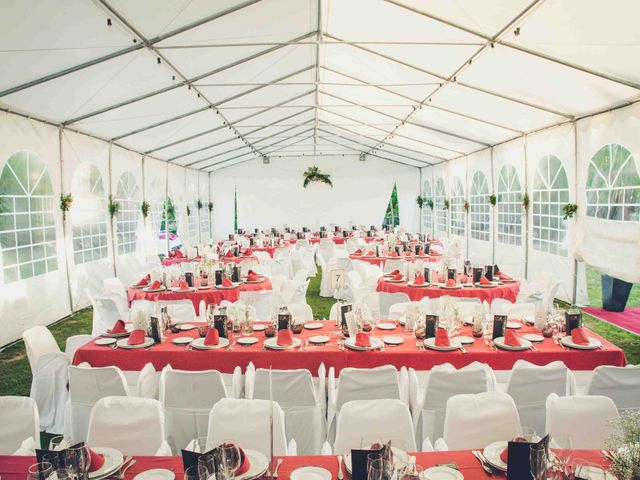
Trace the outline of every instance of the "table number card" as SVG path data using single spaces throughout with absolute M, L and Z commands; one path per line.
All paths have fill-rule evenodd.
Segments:
M 222 270 L 215 270 L 214 274 L 215 276 L 215 285 L 218 286 L 218 285 L 222 285 L 223 279 L 223 274 Z
M 193 273 L 189 272 L 186 272 L 185 275 L 185 280 L 189 287 L 193 287 Z
M 430 255 L 430 245 L 428 242 L 424 244 L 424 253 L 428 255 L 429 253 Z
M 240 272 L 240 268 L 238 265 L 234 265 L 232 269 L 232 273 L 231 278 L 232 282 L 240 282 L 240 277 L 241 273 Z
M 430 271 L 428 267 L 424 267 L 423 273 L 425 281 L 425 283 L 431 283 L 430 280 Z
M 151 336 L 153 339 L 155 343 L 161 343 L 162 339 L 162 335 L 161 330 L 160 323 L 157 317 L 151 316 L 150 318 L 150 322 Z
M 290 313 L 279 313 L 278 316 L 278 330 L 287 329 L 289 329 L 291 324 L 292 316 Z
M 228 237 L 229 241 L 234 241 L 235 237 L 235 235 L 233 234 L 229 234 Z
M 220 337 L 228 338 L 228 334 L 227 315 L 214 315 L 214 328 L 217 330 Z
M 348 328 L 346 315 L 347 313 L 352 311 L 354 305 L 350 304 L 343 304 L 338 308 L 340 308 L 340 312 L 341 326 L 344 332 L 345 330 L 348 331 Z
M 494 273 L 494 266 L 492 265 L 487 265 L 485 274 L 486 278 L 490 281 L 493 281 Z
M 506 315 L 494 315 L 493 326 L 493 331 L 492 338 L 494 339 L 498 337 L 504 337 L 508 316 Z
M 437 315 L 426 315 L 425 322 L 425 338 L 434 338 L 436 334 L 437 326 L 438 326 L 439 318 Z
M 447 271 L 447 279 L 451 279 L 456 280 L 457 278 L 457 272 L 455 268 L 448 268 Z
M 566 335 L 570 335 L 572 330 L 575 328 L 580 328 L 582 325 L 582 321 L 581 312 L 565 312 Z
M 475 284 L 479 283 L 483 275 L 483 268 L 481 267 L 474 267 L 472 271 L 473 271 L 473 283 Z
M 343 238 L 347 238 L 349 234 L 350 233 L 346 230 L 345 229 L 342 233 Z
M 345 273 L 344 269 L 331 269 L 330 272 L 330 285 L 332 290 L 343 289 L 345 286 Z

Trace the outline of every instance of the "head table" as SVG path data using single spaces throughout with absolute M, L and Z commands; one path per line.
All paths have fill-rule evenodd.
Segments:
M 455 289 L 447 289 L 434 285 L 426 287 L 416 287 L 410 286 L 405 282 L 396 283 L 387 281 L 382 276 L 378 282 L 376 290 L 379 292 L 394 293 L 406 293 L 411 301 L 420 301 L 423 297 L 435 298 L 446 296 L 474 298 L 478 298 L 489 303 L 495 298 L 503 298 L 515 304 L 520 288 L 520 282 L 506 283 L 492 287 L 463 287 Z
M 167 290 L 160 292 L 149 292 L 140 288 L 128 287 L 128 298 L 129 302 L 136 300 L 146 300 L 155 302 L 160 301 L 171 301 L 187 299 L 192 301 L 197 315 L 199 312 L 199 307 L 200 301 L 204 300 L 206 305 L 212 304 L 216 305 L 221 303 L 224 300 L 235 302 L 239 300 L 241 291 L 255 291 L 272 290 L 272 284 L 268 278 L 265 276 L 263 281 L 258 283 L 242 283 L 238 287 L 231 289 L 218 289 L 214 286 L 208 289 L 198 290 L 183 292 L 175 292 L 171 290 Z
M 482 468 L 479 462 L 473 455 L 471 450 L 451 451 L 410 454 L 416 457 L 416 463 L 425 469 L 442 464 L 455 464 L 466 480 L 477 480 L 491 478 L 506 478 L 501 474 L 496 477 L 490 477 Z M 333 479 L 337 477 L 338 467 L 337 456 L 290 456 L 288 457 L 280 457 L 283 461 L 278 471 L 278 479 L 289 480 L 292 472 L 298 468 L 305 466 L 318 466 L 330 471 Z M 173 471 L 176 479 L 183 479 L 183 465 L 181 457 L 150 457 L 136 456 L 136 462 L 126 473 L 124 479 L 131 480 L 140 473 L 153 469 L 167 469 Z M 24 480 L 27 470 L 35 461 L 35 457 L 13 456 L 0 456 L 0 475 L 3 480 Z M 609 468 L 610 463 L 599 450 L 573 450 L 572 458 L 581 459 L 604 468 Z M 343 465 L 342 470 L 345 478 L 349 478 L 346 473 Z M 265 475 L 261 478 L 270 478 Z
M 318 347 L 310 343 L 306 348 L 282 351 L 263 350 L 263 342 L 266 338 L 263 331 L 253 332 L 260 342 L 250 346 L 233 345 L 231 349 L 197 350 L 174 344 L 170 341 L 177 336 L 198 338 L 198 331 L 194 330 L 166 335 L 165 341 L 148 349 L 113 349 L 107 346 L 100 346 L 91 341 L 78 349 L 73 360 L 74 366 L 87 361 L 92 367 L 116 366 L 125 371 L 139 371 L 150 361 L 157 371 L 169 364 L 174 368 L 194 371 L 214 369 L 224 373 L 231 373 L 237 365 L 244 369 L 252 361 L 256 368 L 293 369 L 307 369 L 315 373 L 322 362 L 327 368 L 334 367 L 337 373 L 345 367 L 369 368 L 387 365 L 412 367 L 417 370 L 428 370 L 435 366 L 449 362 L 459 369 L 475 361 L 485 363 L 495 370 L 510 370 L 518 359 L 523 359 L 535 364 L 542 365 L 558 360 L 563 361 L 571 370 L 592 370 L 600 365 L 624 366 L 627 362 L 623 351 L 589 330 L 588 335 L 601 341 L 604 349 L 588 350 L 575 350 L 562 347 L 549 338 L 540 343 L 535 343 L 535 350 L 515 351 L 494 350 L 484 343 L 482 338 L 476 339 L 473 344 L 465 346 L 466 353 L 459 350 L 445 352 L 430 350 L 422 351 L 417 347 L 415 336 L 400 326 L 390 331 L 376 330 L 375 335 L 379 338 L 390 335 L 403 337 L 404 343 L 398 346 L 385 346 L 384 351 L 356 351 L 345 348 L 340 350 L 334 322 L 324 322 L 323 328 L 316 330 L 304 329 L 302 333 L 293 337 L 303 339 L 303 346 L 312 335 L 328 335 L 331 341 Z M 517 331 L 522 334 L 540 332 L 533 327 L 524 326 Z M 460 335 L 471 336 L 471 327 L 466 326 L 461 329 Z

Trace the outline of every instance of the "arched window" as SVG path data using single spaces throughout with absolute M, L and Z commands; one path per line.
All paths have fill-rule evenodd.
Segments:
M 501 243 L 521 246 L 522 240 L 522 191 L 520 182 L 515 168 L 511 165 L 507 164 L 502 167 L 498 180 L 497 201 L 498 218 L 497 222 L 498 240 Z
M 44 163 L 35 155 L 24 150 L 11 156 L 4 165 L 0 178 L 0 245 L 2 249 L 2 271 L 4 283 L 8 283 L 23 280 L 57 270 L 56 235 L 54 213 L 56 206 L 51 179 Z
M 117 232 L 118 254 L 124 254 L 130 253 L 136 251 L 138 221 L 139 221 L 140 211 L 139 188 L 133 174 L 129 172 L 124 172 L 120 177 L 117 187 L 115 199 L 121 205 L 117 217 Z
M 640 176 L 636 162 L 631 152 L 621 145 L 615 144 L 608 144 L 598 150 L 592 158 L 589 167 L 586 187 L 587 205 L 587 216 L 620 221 L 640 221 Z
M 188 222 L 189 236 L 189 240 L 190 244 L 194 244 L 198 242 L 199 236 L 199 217 L 198 219 L 199 212 L 197 208 L 197 204 L 195 200 L 187 202 L 187 207 L 189 210 Z M 187 191 L 190 192 L 197 192 L 197 188 L 194 184 L 190 184 Z
M 442 232 L 447 232 L 447 212 L 444 206 L 444 201 L 446 197 L 446 193 L 444 181 L 441 177 L 436 181 L 436 186 L 434 198 L 434 206 L 436 218 L 436 230 Z
M 433 225 L 433 210 L 425 203 L 429 200 L 433 200 L 433 196 L 431 185 L 428 180 L 424 182 L 422 194 L 424 199 L 424 202 L 422 210 L 422 223 L 424 232 L 431 232 Z
M 471 238 L 478 240 L 489 241 L 490 237 L 490 217 L 489 190 L 486 177 L 483 172 L 477 171 L 473 176 L 472 181 L 470 201 L 470 205 Z
M 208 206 L 206 202 L 203 202 L 202 207 L 198 212 L 200 219 L 200 241 L 206 244 L 211 236 L 210 227 L 210 223 Z
M 105 193 L 101 174 L 97 167 L 89 162 L 84 162 L 76 170 L 73 177 L 71 190 L 74 200 L 70 212 L 74 258 L 75 265 L 98 260 L 107 257 L 107 216 L 105 206 Z
M 459 178 L 455 178 L 452 186 L 450 203 L 451 215 L 451 235 L 464 236 L 466 228 L 464 202 L 465 204 L 464 188 L 460 179 Z
M 569 187 L 566 172 L 560 160 L 555 155 L 549 155 L 541 158 L 536 171 L 533 186 L 533 249 L 567 257 L 568 251 L 566 240 L 567 228 L 562 212 L 562 207 L 569 202 Z

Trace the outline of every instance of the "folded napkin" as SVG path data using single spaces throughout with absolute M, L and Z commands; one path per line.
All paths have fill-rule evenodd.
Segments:
M 204 339 L 204 345 L 207 346 L 214 346 L 219 344 L 219 333 L 217 329 L 215 328 L 209 328 Z
M 514 279 L 512 277 L 501 272 L 498 272 L 497 274 L 499 279 L 502 280 L 510 280 Z
M 150 274 L 147 274 L 139 280 L 136 284 L 138 286 L 140 286 L 148 284 L 150 280 Z
M 420 251 L 418 254 L 418 256 L 423 257 L 427 256 L 426 255 L 423 251 Z
M 359 347 L 370 347 L 371 345 L 370 336 L 366 333 L 362 332 L 358 332 L 355 337 L 355 345 Z
M 402 280 L 403 278 L 402 274 L 399 273 L 397 274 L 392 277 L 393 280 L 398 281 Z
M 445 329 L 443 328 L 438 328 L 436 332 L 435 339 L 435 346 L 442 347 L 448 347 L 451 345 L 449 337 Z
M 138 345 L 144 343 L 145 339 L 145 331 L 141 329 L 137 329 L 132 331 L 127 341 L 128 345 Z
M 446 286 L 449 287 L 455 287 L 456 285 L 456 283 L 454 279 L 447 279 L 446 282 Z
M 514 330 L 510 329 L 507 329 L 505 333 L 504 340 L 505 344 L 510 346 L 519 347 L 521 344 L 520 338 L 517 335 Z
M 362 254 L 362 249 L 356 249 L 358 250 L 354 251 L 354 254 L 358 255 Z
M 482 285 L 489 285 L 492 283 L 485 277 L 487 276 L 481 276 L 479 284 L 480 283 Z
M 173 252 L 172 251 L 168 251 L 168 257 L 170 258 L 174 258 L 175 256 Z
M 393 251 L 389 253 L 389 257 L 398 257 L 398 253 L 395 251 Z
M 591 344 L 589 339 L 585 333 L 584 328 L 580 327 L 576 328 L 571 329 L 571 335 L 573 343 L 581 345 L 587 345 Z
M 254 282 L 258 280 L 257 276 L 254 272 L 250 271 L 247 276 L 247 280 L 251 282 Z
M 508 463 L 508 446 L 504 448 L 504 450 L 500 453 L 499 457 L 505 464 Z M 526 438 L 520 437 L 514 439 L 510 441 L 514 442 L 527 442 Z
M 253 254 L 253 252 L 251 248 L 250 248 L 246 250 L 245 249 L 244 256 L 252 256 Z
M 366 256 L 374 256 L 375 254 L 375 252 L 371 250 L 369 250 L 366 254 Z
M 89 472 L 94 472 L 100 469 L 104 464 L 105 460 L 104 455 L 100 454 L 89 448 L 90 463 Z
M 176 250 L 175 251 L 175 258 L 185 258 L 185 256 L 182 252 L 182 251 L 178 249 Z
M 425 283 L 425 279 L 423 275 L 419 275 L 415 277 L 413 284 L 416 285 L 422 285 Z
M 117 320 L 114 325 L 113 328 L 107 330 L 107 333 L 114 334 L 124 333 L 126 332 L 125 323 L 123 320 Z
M 293 340 L 292 335 L 290 330 L 286 328 L 285 328 L 278 330 L 276 344 L 280 346 L 289 346 L 293 344 Z
M 232 258 L 233 256 L 233 250 L 229 250 L 224 256 L 226 258 Z
M 150 288 L 153 290 L 156 290 L 160 288 L 161 286 L 161 282 L 157 280 L 153 282 Z
M 232 287 L 233 285 L 233 284 L 229 279 L 225 278 L 222 281 L 222 286 L 227 287 Z
M 187 282 L 185 281 L 179 281 L 178 284 L 179 289 L 183 291 L 187 291 L 190 288 Z
M 394 276 L 399 274 L 400 273 L 399 270 L 397 270 L 397 269 L 389 273 L 389 275 Z

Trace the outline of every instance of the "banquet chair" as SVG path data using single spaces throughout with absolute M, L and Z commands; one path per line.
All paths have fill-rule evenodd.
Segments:
M 492 298 L 490 306 L 492 315 L 493 314 L 502 314 L 500 313 L 512 303 L 508 300 L 501 298 Z
M 340 302 L 335 302 L 331 307 L 329 316 L 329 320 L 333 322 L 337 322 L 339 315 L 339 310 Z M 361 307 L 362 311 L 365 318 L 371 318 L 371 311 L 367 305 L 363 303 L 357 302 L 353 302 L 353 308 Z
M 239 291 L 239 301 L 245 302 L 254 308 L 255 312 L 254 318 L 257 320 L 266 320 L 270 318 L 273 295 L 273 291 L 269 290 L 263 290 L 259 291 Z
M 507 394 L 500 392 L 484 392 L 476 394 L 460 394 L 447 399 L 443 438 L 449 450 L 465 450 L 477 448 L 483 448 L 496 441 L 508 441 L 522 434 L 521 424 L 517 409 L 512 398 Z
M 523 427 L 533 427 L 538 434 L 543 435 L 545 428 L 546 400 L 549 394 L 554 393 L 560 396 L 574 395 L 575 391 L 575 379 L 572 373 L 562 361 L 555 361 L 543 366 L 534 365 L 524 360 L 517 360 L 512 368 L 506 391 L 513 399 L 517 407 L 520 419 Z
M 282 290 L 282 286 L 287 279 L 284 276 L 280 275 L 273 275 L 270 279 L 272 286 L 272 291 L 276 294 L 280 294 Z
M 123 316 L 117 305 L 117 300 L 112 293 L 95 297 L 95 307 L 98 312 L 99 324 L 94 326 L 92 330 L 92 335 L 97 336 L 107 332 L 107 330 L 113 327 L 117 320 L 121 319 L 128 322 L 129 315 Z
M 383 269 L 377 265 L 367 264 L 366 268 L 366 272 L 365 285 L 375 290 L 377 287 L 379 279 L 383 276 Z
M 551 393 L 546 400 L 546 432 L 551 434 L 552 438 L 567 435 L 571 437 L 571 449 L 599 449 L 606 448 L 607 437 L 616 431 L 611 421 L 617 420 L 619 416 L 615 403 L 608 397 L 596 395 L 584 396 L 580 395 L 561 397 Z
M 115 277 L 111 277 L 103 279 L 103 285 L 104 291 L 103 296 L 111 296 L 116 304 L 122 318 L 124 319 L 128 318 L 128 300 L 127 291 L 124 285 L 120 279 Z
M 92 335 L 98 335 L 98 330 L 100 327 L 100 323 L 99 312 L 95 300 L 94 296 L 88 288 L 83 289 L 85 295 L 89 298 L 92 308 Z
M 268 457 L 271 452 L 271 424 L 270 419 L 272 414 L 273 422 L 273 438 L 272 443 L 274 456 L 296 455 L 294 441 L 288 449 L 285 430 L 284 412 L 277 402 L 258 399 L 232 399 L 226 398 L 216 403 L 211 410 L 209 416 L 206 450 L 210 450 L 231 438 L 244 448 L 258 451 Z
M 293 281 L 297 284 L 301 284 L 307 281 L 307 272 L 303 270 L 298 270 L 294 275 Z
M 432 442 L 442 436 L 446 407 L 448 399 L 458 394 L 474 394 L 495 390 L 496 384 L 495 375 L 488 365 L 478 362 L 473 362 L 458 370 L 449 363 L 435 366 L 430 371 L 427 384 L 425 389 L 419 389 L 418 376 L 414 369 L 409 369 L 409 398 L 417 439 L 421 441 L 427 438 Z
M 145 316 L 152 315 L 157 307 L 157 302 L 152 301 L 143 299 L 135 300 L 131 301 L 130 314 L 130 319 L 132 322 L 139 316 L 139 312 L 143 312 Z
M 37 406 L 34 400 L 28 397 L 12 396 L 0 396 L 0 429 L 0 455 L 6 455 L 17 454 L 26 455 L 28 454 L 35 455 L 35 451 L 27 453 L 17 452 L 30 445 L 36 448 L 40 448 L 39 416 Z
M 49 330 L 43 326 L 34 326 L 24 331 L 22 337 L 25 344 L 27 357 L 31 368 L 32 378 L 30 397 L 35 401 L 38 408 L 40 428 L 44 431 L 52 433 L 62 433 L 64 426 L 65 405 L 68 397 L 67 384 L 67 369 L 70 363 L 69 357 L 61 351 L 55 339 Z
M 158 301 L 158 308 L 166 306 L 169 315 L 174 323 L 192 323 L 197 321 L 195 309 L 192 301 L 187 299 L 180 300 L 166 300 Z
M 272 257 L 271 256 L 268 252 L 264 251 L 254 251 L 253 254 L 258 260 L 260 265 L 270 265 L 272 261 Z
M 293 303 L 306 303 L 306 294 L 311 280 L 307 280 L 301 283 L 296 286 L 288 300 L 288 302 Z M 287 299 L 286 295 L 284 299 Z
M 293 275 L 289 250 L 284 248 L 280 248 L 275 250 L 273 259 L 272 268 L 273 275 L 281 275 L 288 279 L 292 279 Z
M 271 261 L 269 258 L 269 262 L 265 262 L 261 261 L 262 262 L 256 265 L 255 265 L 253 269 L 255 273 L 269 278 L 271 279 L 272 277 L 272 273 L 270 261 Z
M 244 259 L 246 260 L 241 260 L 237 262 L 237 264 L 240 268 L 242 276 L 243 275 L 244 275 L 250 270 L 255 270 L 255 269 L 259 264 L 258 262 L 252 259 Z
M 335 255 L 336 248 L 334 243 L 332 239 L 322 238 L 319 243 L 317 253 L 318 256 L 321 256 L 325 264 L 329 263 Z
M 602 395 L 611 398 L 615 404 L 619 412 L 628 411 L 640 411 L 640 365 L 628 365 L 625 367 L 603 366 L 596 367 L 591 378 L 586 387 L 585 395 Z
M 285 429 L 287 438 L 296 440 L 297 455 L 320 455 L 323 443 L 326 438 L 326 425 L 324 408 L 320 396 L 325 396 L 324 385 L 324 374 L 318 373 L 319 382 L 317 390 L 314 384 L 311 372 L 305 369 L 291 370 L 281 370 L 255 369 L 250 362 L 245 374 L 245 388 L 246 398 L 267 400 L 271 398 L 278 403 L 284 412 L 285 420 Z
M 65 352 L 71 362 L 72 362 L 76 352 L 80 347 L 93 340 L 94 338 L 93 336 L 86 334 L 77 335 L 71 336 L 66 339 L 65 348 Z
M 400 303 L 406 303 L 411 301 L 409 297 L 406 293 L 396 293 L 378 292 L 379 304 L 379 309 L 380 319 L 387 319 L 389 312 L 390 307 L 395 304 Z
M 294 320 L 299 321 L 313 321 L 313 313 L 311 307 L 305 302 L 301 302 L 299 303 L 291 303 L 287 305 L 288 308 Z
M 405 275 L 406 271 L 407 262 L 405 260 L 397 259 L 387 259 L 384 265 L 383 269 L 383 273 L 389 273 L 398 270 L 403 275 Z
M 164 418 L 160 401 L 151 399 L 122 396 L 109 396 L 98 400 L 91 412 L 86 442 L 89 445 L 96 445 L 118 449 L 123 455 L 140 456 L 171 456 L 171 450 L 165 439 Z
M 380 399 L 376 400 L 356 400 L 345 403 L 342 407 L 338 416 L 334 446 L 334 455 L 344 455 L 351 452 L 351 449 L 367 448 L 374 443 L 384 443 L 391 441 L 405 450 L 411 452 L 417 451 L 409 409 L 405 403 L 397 399 Z
M 362 296 L 361 303 L 368 308 L 372 315 L 378 315 L 378 318 L 380 318 L 380 307 L 379 292 L 371 292 L 373 293 L 368 293 Z
M 123 373 L 119 368 L 113 366 L 96 368 L 81 366 L 68 366 L 69 382 L 69 400 L 65 408 L 64 431 L 65 437 L 75 443 L 86 440 L 90 414 L 93 407 L 100 399 L 110 396 L 131 396 L 130 390 Z
M 213 405 L 223 398 L 228 397 L 222 375 L 217 370 L 188 371 L 166 368 L 161 372 L 159 390 L 159 399 L 164 411 L 165 419 L 166 439 L 174 454 L 179 454 L 181 450 L 187 446 L 190 441 L 207 435 L 209 413 Z
M 408 309 L 414 308 L 418 309 L 421 304 L 420 302 L 414 302 L 410 301 L 410 302 L 397 303 L 392 305 L 389 309 L 388 320 L 395 320 L 400 322 L 404 324 L 406 320 L 406 313 Z

